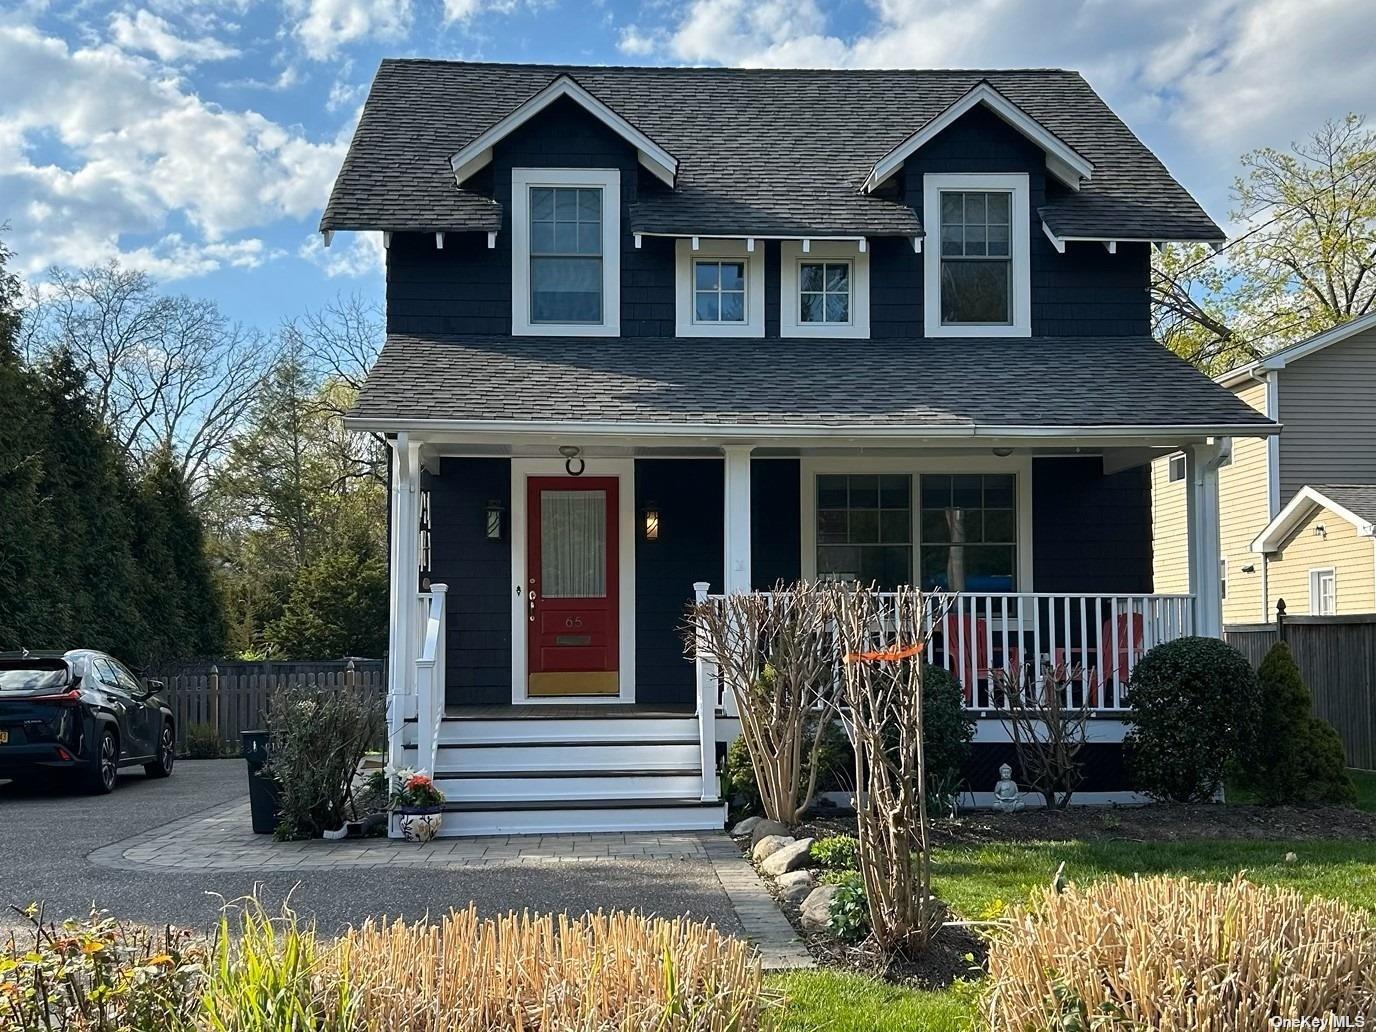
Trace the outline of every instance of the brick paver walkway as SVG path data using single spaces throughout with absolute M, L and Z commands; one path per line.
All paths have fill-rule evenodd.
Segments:
M 765 969 L 812 967 L 814 961 L 740 850 L 723 833 L 594 833 L 447 838 L 420 845 L 387 838 L 278 842 L 250 831 L 249 802 L 245 799 L 181 819 L 92 852 L 88 859 L 101 866 L 126 870 L 155 868 L 182 871 L 288 872 L 337 868 L 381 868 L 395 865 L 433 870 L 459 869 L 490 865 L 615 864 L 624 860 L 697 860 L 711 865 L 749 940 L 759 948 Z

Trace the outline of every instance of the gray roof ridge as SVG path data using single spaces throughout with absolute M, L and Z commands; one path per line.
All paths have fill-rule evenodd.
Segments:
M 594 71 L 678 72 L 707 71 L 747 75 L 823 74 L 848 75 L 882 75 L 900 73 L 955 76 L 1021 74 L 1057 74 L 1084 77 L 1080 70 L 1048 66 L 941 68 L 905 66 L 865 67 L 751 67 L 689 64 L 667 65 L 605 64 L 587 64 L 534 61 L 487 61 L 426 57 L 384 57 L 379 60 L 381 65 L 424 64 L 457 67 L 473 67 L 560 71 L 567 72 L 571 70 Z

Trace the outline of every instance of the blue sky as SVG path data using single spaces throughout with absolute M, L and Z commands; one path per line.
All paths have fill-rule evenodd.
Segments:
M 377 61 L 384 56 L 424 56 L 475 60 L 854 67 L 1069 67 L 1079 69 L 1220 222 L 1228 215 L 1228 191 L 1241 151 L 1260 146 L 1283 147 L 1327 118 L 1354 111 L 1376 115 L 1376 51 L 1371 50 L 1369 4 L 1362 0 L 875 0 L 866 4 L 818 0 L 658 0 L 642 4 L 556 0 L 141 0 L 137 2 L 0 0 L 0 216 L 21 272 L 35 279 L 51 264 L 80 265 L 116 257 L 181 291 L 214 298 L 234 317 L 265 328 L 342 293 L 381 294 L 380 243 L 372 236 L 340 235 L 326 252 L 314 230 Z

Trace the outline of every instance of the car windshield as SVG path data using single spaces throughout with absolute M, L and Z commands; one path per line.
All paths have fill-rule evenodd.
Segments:
M 29 658 L 25 659 L 0 659 L 0 693 L 25 693 L 59 689 L 65 686 L 69 679 L 68 663 L 61 659 Z

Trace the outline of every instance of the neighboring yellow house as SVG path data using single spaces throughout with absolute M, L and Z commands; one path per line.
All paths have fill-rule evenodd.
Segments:
M 1276 600 L 1285 598 L 1289 614 L 1342 615 L 1376 612 L 1376 336 L 1376 313 L 1352 321 L 1219 376 L 1217 382 L 1284 427 L 1278 437 L 1234 439 L 1231 460 L 1219 471 L 1221 576 L 1225 625 L 1273 620 Z M 1159 592 L 1187 591 L 1184 455 L 1178 454 L 1156 460 L 1152 466 L 1154 589 Z

